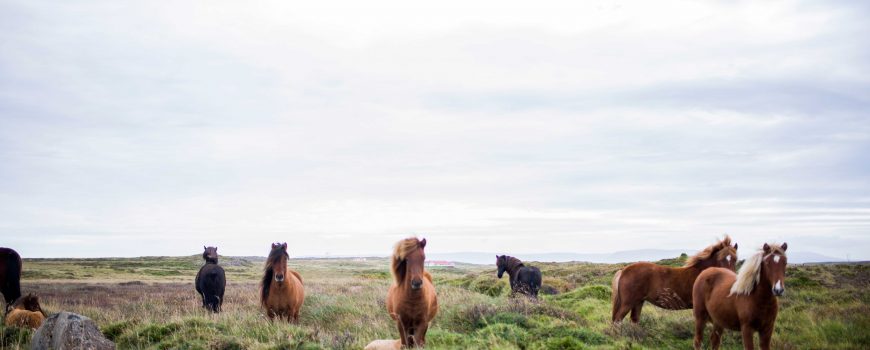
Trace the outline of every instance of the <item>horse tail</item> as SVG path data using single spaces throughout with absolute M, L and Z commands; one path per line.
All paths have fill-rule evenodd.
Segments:
M 540 289 L 542 285 L 542 275 L 541 271 L 537 267 L 533 267 L 533 273 L 531 277 L 529 285 L 530 285 L 530 292 L 533 297 L 537 298 Z
M 613 314 L 615 315 L 617 309 L 620 302 L 619 291 L 619 283 L 622 272 L 622 270 L 618 270 L 615 274 L 612 281 L 612 304 Z

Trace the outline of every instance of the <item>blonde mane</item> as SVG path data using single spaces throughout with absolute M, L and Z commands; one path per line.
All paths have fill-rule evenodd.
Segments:
M 737 273 L 736 280 L 732 286 L 729 295 L 735 294 L 739 295 L 743 294 L 746 295 L 750 294 L 760 279 L 761 265 L 763 260 L 766 256 L 763 250 L 760 250 L 745 261 Z M 785 256 L 785 252 L 779 244 L 768 243 L 770 250 L 770 254 L 779 254 Z
M 710 258 L 715 252 L 716 256 L 716 260 L 720 260 L 731 254 L 736 254 L 736 250 L 731 245 L 731 238 L 727 234 L 721 241 L 709 246 L 687 260 L 684 266 L 689 267 L 695 266 L 702 261 Z
M 409 255 L 419 249 L 419 239 L 415 237 L 409 237 L 396 243 L 392 256 L 391 271 L 397 283 L 401 283 L 400 277 L 397 270 L 401 262 Z

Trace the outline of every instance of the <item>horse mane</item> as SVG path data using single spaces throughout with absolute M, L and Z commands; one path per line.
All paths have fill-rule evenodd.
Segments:
M 264 304 L 269 294 L 271 284 L 273 277 L 273 273 L 272 269 L 273 265 L 277 264 L 281 257 L 289 258 L 289 254 L 284 250 L 279 247 L 279 248 L 272 249 L 269 255 L 266 260 L 264 267 L 264 275 L 261 281 L 261 287 L 260 300 L 261 304 Z
M 404 276 L 404 271 L 399 271 L 408 255 L 412 254 L 419 249 L 420 242 L 418 238 L 414 237 L 410 237 L 397 242 L 395 245 L 391 261 L 391 271 L 397 284 L 401 284 Z
M 732 286 L 729 295 L 736 294 L 750 294 L 759 280 L 760 279 L 761 265 L 765 255 L 763 250 L 760 250 L 745 261 L 737 273 L 736 280 Z M 785 256 L 785 251 L 777 244 L 767 243 L 771 250 L 770 254 L 778 253 Z
M 736 252 L 731 245 L 731 238 L 727 234 L 722 240 L 707 247 L 687 260 L 684 266 L 687 267 L 693 267 L 710 258 L 715 254 L 716 260 L 724 258 L 731 253 L 736 253 Z
M 520 259 L 510 256 L 505 256 L 506 265 L 506 269 L 510 271 L 513 271 L 518 268 L 524 266 L 524 264 Z

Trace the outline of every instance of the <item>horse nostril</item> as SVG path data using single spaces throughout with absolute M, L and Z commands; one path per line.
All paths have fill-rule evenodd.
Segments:
M 419 289 L 422 285 L 422 280 L 414 280 L 416 281 L 412 281 L 411 286 L 414 289 Z

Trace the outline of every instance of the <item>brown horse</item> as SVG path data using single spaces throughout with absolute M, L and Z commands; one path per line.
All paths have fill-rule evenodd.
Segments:
M 424 270 L 425 255 L 424 250 L 427 241 L 412 237 L 400 241 L 396 244 L 392 258 L 391 270 L 395 280 L 389 290 L 386 302 L 387 309 L 391 317 L 396 321 L 402 346 L 407 347 L 425 346 L 425 337 L 429 323 L 438 312 L 438 306 L 436 293 L 431 275 Z
M 753 336 L 755 332 L 759 332 L 759 339 L 763 350 L 770 349 L 770 344 L 778 309 L 777 296 L 781 296 L 785 289 L 784 283 L 787 260 L 785 253 L 788 244 L 784 243 L 780 246 L 773 244 L 764 244 L 762 250 L 746 260 L 737 274 L 727 269 L 715 268 L 702 272 L 694 283 L 693 292 L 695 327 L 694 348 L 700 350 L 704 331 L 707 321 L 711 321 L 714 326 L 710 339 L 711 349 L 719 349 L 723 329 L 741 330 L 744 349 L 754 349 Z
M 287 266 L 288 255 L 287 250 L 287 242 L 281 244 L 273 243 L 270 253 L 266 261 L 261 285 L 260 302 L 270 320 L 273 320 L 276 316 L 280 319 L 284 318 L 288 321 L 298 322 L 300 309 L 304 301 L 304 290 L 301 276 L 296 271 L 290 270 Z
M 639 322 L 642 307 L 645 301 L 665 309 L 676 310 L 692 308 L 692 287 L 695 280 L 702 271 L 710 267 L 724 267 L 734 270 L 737 260 L 737 244 L 731 245 L 731 238 L 726 235 L 724 239 L 710 246 L 688 259 L 684 267 L 678 268 L 662 266 L 646 262 L 634 263 L 617 272 L 613 278 L 612 287 L 612 321 L 616 323 L 621 322 L 627 314 L 631 311 L 631 320 L 634 324 Z
M 20 284 L 20 280 L 22 272 L 22 261 L 19 254 L 13 249 L 0 247 L 0 291 L 3 295 L 5 300 L 5 306 L 4 310 L 8 312 L 13 302 L 21 296 Z
M 38 329 L 47 316 L 41 308 L 39 304 L 38 297 L 32 294 L 28 294 L 19 298 L 11 305 L 11 309 L 6 317 L 5 324 L 7 326 L 14 327 Z

